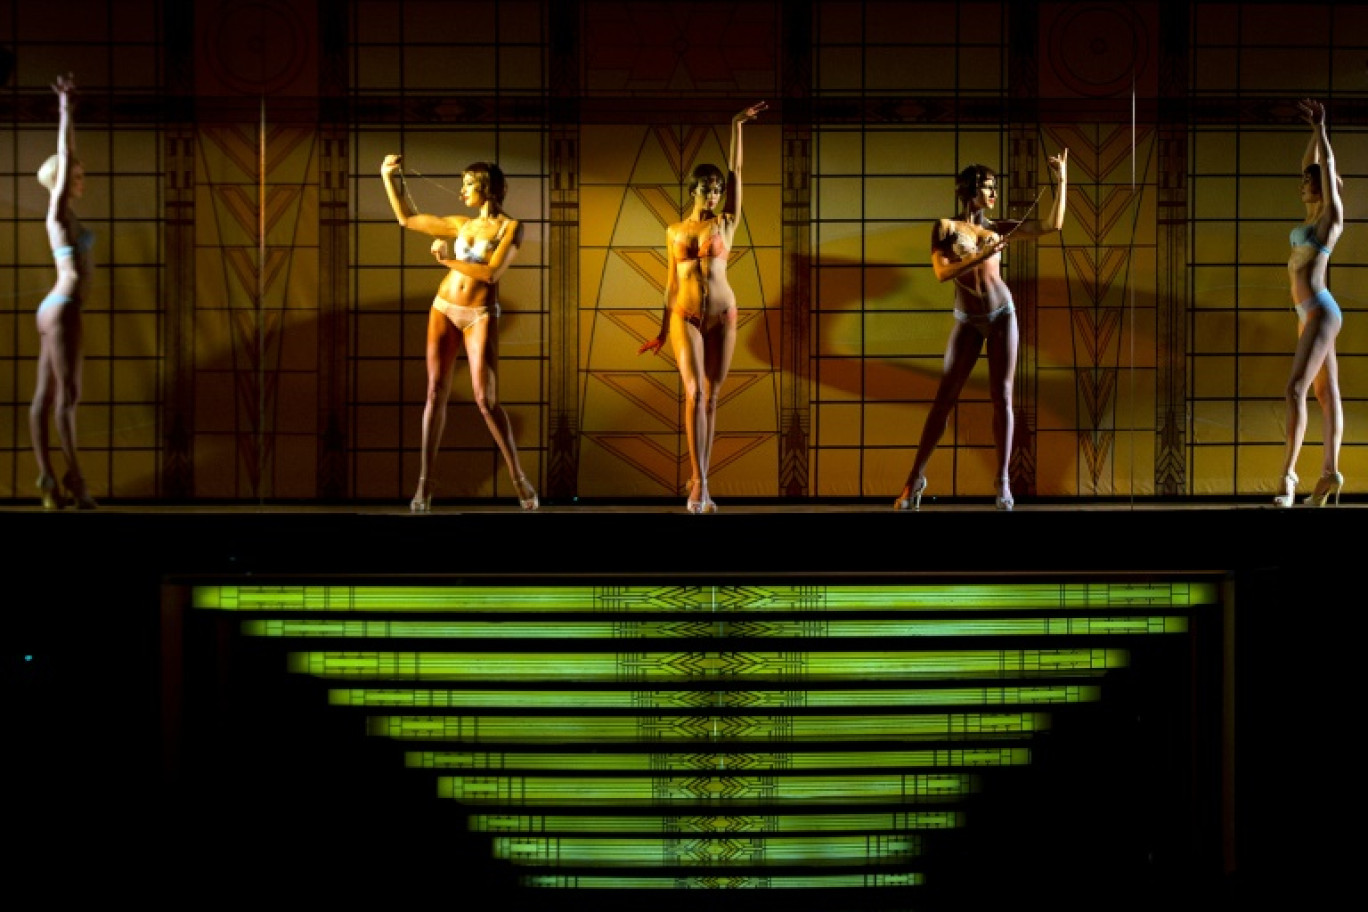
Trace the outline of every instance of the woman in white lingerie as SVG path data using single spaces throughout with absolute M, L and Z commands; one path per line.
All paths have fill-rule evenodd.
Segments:
M 84 169 L 76 157 L 73 109 L 76 88 L 72 74 L 58 77 L 52 88 L 59 97 L 60 113 L 57 153 L 47 159 L 37 173 L 38 181 L 50 192 L 46 224 L 57 274 L 56 282 L 35 315 L 40 342 L 37 379 L 30 411 L 30 433 L 40 473 L 37 484 L 43 508 L 51 510 L 65 506 L 69 498 L 79 509 L 92 509 L 97 505 L 89 493 L 77 457 L 76 412 L 81 390 L 83 353 L 81 308 L 88 298 L 93 266 L 91 253 L 95 236 L 82 226 L 73 206 L 84 192 Z M 49 421 L 54 420 L 66 468 L 60 487 L 55 479 L 50 450 Z
M 422 424 L 420 477 L 410 505 L 411 512 L 430 512 L 433 487 L 433 466 L 444 428 L 454 364 L 463 346 L 470 366 L 475 401 L 500 450 L 523 510 L 536 510 L 539 505 L 538 495 L 521 468 L 509 418 L 497 399 L 498 313 L 498 280 L 513 261 L 522 240 L 522 225 L 502 210 L 507 184 L 503 173 L 495 163 L 475 162 L 464 171 L 461 194 L 466 205 L 478 211 L 478 216 L 441 216 L 419 213 L 406 189 L 400 155 L 386 155 L 380 169 L 384 186 L 397 220 L 403 227 L 433 236 L 432 252 L 436 260 L 449 270 L 438 289 L 429 316 L 426 350 L 428 385 Z
M 1275 506 L 1292 507 L 1298 482 L 1295 467 L 1307 425 L 1307 394 L 1312 388 L 1322 409 L 1324 450 L 1321 475 L 1304 503 L 1322 507 L 1332 495 L 1337 505 L 1344 480 L 1337 466 L 1343 431 L 1343 416 L 1335 344 L 1342 325 L 1342 311 L 1326 286 L 1329 257 L 1344 228 L 1341 183 L 1325 124 L 1325 109 L 1321 103 L 1308 99 L 1299 102 L 1300 117 L 1313 129 L 1302 163 L 1301 198 L 1306 208 L 1305 221 L 1291 232 L 1291 250 L 1288 265 L 1292 299 L 1299 317 L 1298 340 L 1286 392 L 1286 441 L 1281 491 L 1274 499 Z
M 1008 474 L 1013 432 L 1012 395 L 1019 337 L 1012 296 L 1000 272 L 1000 254 L 1010 240 L 1036 237 L 1059 231 L 1063 225 L 1067 194 L 1067 149 L 1048 160 L 1057 180 L 1052 207 L 1044 218 L 1018 221 L 990 219 L 987 214 L 996 204 L 998 189 L 996 172 L 979 163 L 966 167 L 956 178 L 956 194 L 962 208 L 958 218 L 938 220 L 931 233 L 931 260 L 938 281 L 952 280 L 955 288 L 954 322 L 947 345 L 939 387 L 922 432 L 914 461 L 904 489 L 894 504 L 896 510 L 917 510 L 927 486 L 925 469 L 946 428 L 949 416 L 986 343 L 989 362 L 989 382 L 996 455 L 995 504 L 1000 511 L 1014 508 Z

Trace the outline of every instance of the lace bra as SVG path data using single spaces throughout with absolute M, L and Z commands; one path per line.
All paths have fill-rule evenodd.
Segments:
M 720 233 L 713 233 L 700 242 L 698 238 L 692 237 L 682 237 L 675 241 L 675 257 L 677 261 L 688 261 L 716 257 L 726 257 L 728 252 L 725 241 Z
M 452 258 L 460 261 L 484 265 L 488 264 L 490 258 L 499 245 L 509 221 L 505 219 L 501 224 L 496 234 L 493 238 L 469 241 L 463 236 L 458 236 L 452 245 Z

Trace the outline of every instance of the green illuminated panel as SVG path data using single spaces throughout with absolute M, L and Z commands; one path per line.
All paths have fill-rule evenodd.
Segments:
M 678 770 L 770 770 L 787 771 L 834 769 L 1000 767 L 1027 765 L 1030 761 L 1030 750 L 1022 747 L 926 750 L 884 750 L 829 752 L 800 751 L 747 753 L 707 751 L 691 746 L 688 752 L 674 753 L 533 752 L 413 751 L 406 753 L 406 765 L 411 768 L 443 770 L 550 770 L 667 772 Z
M 367 733 L 402 740 L 456 741 L 470 744 L 490 742 L 529 743 L 552 741 L 627 741 L 678 742 L 804 740 L 909 740 L 973 736 L 1024 737 L 1049 728 L 1050 716 L 1043 713 L 944 713 L 843 716 L 711 716 L 707 715 L 623 717 L 615 716 L 380 716 L 367 718 Z
M 195 608 L 237 611 L 320 612 L 593 612 L 597 613 L 660 612 L 935 610 L 1088 610 L 1102 608 L 1151 609 L 1216 604 L 1217 583 L 1208 582 L 1138 583 L 1128 582 L 1073 583 L 810 586 L 775 585 L 696 586 L 195 586 L 192 597 Z
M 964 826 L 965 816 L 961 811 L 917 810 L 873 813 L 734 815 L 542 815 L 476 814 L 470 818 L 471 831 L 494 833 L 615 833 L 700 834 L 827 832 L 873 833 L 952 829 Z
M 859 874 L 746 876 L 728 877 L 724 875 L 680 877 L 622 877 L 606 875 L 576 876 L 528 876 L 519 879 L 522 886 L 544 888 L 584 889 L 736 890 L 752 889 L 887 888 L 914 886 L 924 883 L 924 875 L 916 872 L 879 873 L 872 871 Z
M 437 795 L 467 804 L 508 806 L 535 805 L 630 804 L 736 802 L 765 804 L 791 802 L 892 803 L 961 797 L 977 790 L 977 780 L 969 774 L 934 773 L 930 774 L 845 774 L 829 776 L 761 776 L 731 775 L 590 777 L 572 776 L 439 776 Z
M 783 709 L 801 707 L 928 707 L 1072 704 L 1096 702 L 1100 697 L 1100 687 L 1089 685 L 1049 685 L 1043 686 L 904 689 L 863 689 L 841 688 L 797 690 L 573 690 L 521 690 L 333 689 L 328 692 L 331 705 L 389 709 L 512 708 L 616 708 L 649 711 L 659 709 Z
M 1055 617 L 888 620 L 698 621 L 693 622 L 604 620 L 600 621 L 541 620 L 537 621 L 372 621 L 315 619 L 293 620 L 253 620 L 242 623 L 245 635 L 286 638 L 575 639 L 766 638 L 879 638 L 1013 636 L 1152 635 L 1182 633 L 1188 629 L 1187 617 L 1137 615 L 1105 618 L 1077 617 Z
M 923 852 L 920 837 L 901 834 L 883 834 L 875 836 L 850 836 L 828 835 L 817 837 L 727 836 L 672 838 L 611 838 L 518 836 L 493 839 L 494 856 L 515 864 L 545 867 L 606 866 L 629 867 L 654 866 L 702 867 L 725 866 L 880 864 L 905 863 L 918 857 Z
M 1098 674 L 1128 665 L 1128 653 L 1120 649 L 952 650 L 904 652 L 746 652 L 484 653 L 434 652 L 296 652 L 288 655 L 289 670 L 323 677 L 412 680 L 627 680 L 661 678 L 775 676 L 795 683 L 815 677 L 897 678 L 931 680 L 1043 674 Z

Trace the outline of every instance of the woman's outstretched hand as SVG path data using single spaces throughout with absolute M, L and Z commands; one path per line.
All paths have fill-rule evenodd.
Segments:
M 1066 147 L 1059 154 L 1052 156 L 1048 159 L 1048 165 L 1051 170 L 1061 181 L 1066 180 L 1067 176 L 1067 165 L 1068 151 Z
M 1325 111 L 1323 103 L 1310 99 L 1303 99 L 1297 104 L 1302 120 L 1312 126 L 1319 126 L 1323 124 L 1325 119 Z
M 760 113 L 768 109 L 767 102 L 761 101 L 745 109 L 733 117 L 733 122 L 738 124 L 752 121 L 756 119 Z
M 387 177 L 401 170 L 402 168 L 402 155 L 396 154 L 390 154 L 385 156 L 382 162 L 380 170 L 381 175 Z
M 659 337 L 655 337 L 643 343 L 639 348 L 637 354 L 639 355 L 648 352 L 653 352 L 658 354 L 662 348 L 664 343 L 664 339 Z
M 63 102 L 69 101 L 76 94 L 76 86 L 73 73 L 69 73 L 57 76 L 55 81 L 52 85 L 52 89 L 60 97 Z

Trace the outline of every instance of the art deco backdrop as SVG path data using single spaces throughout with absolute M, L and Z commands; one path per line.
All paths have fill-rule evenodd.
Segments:
M 53 279 L 36 168 L 56 146 L 55 74 L 72 70 L 79 84 L 78 151 L 90 176 L 80 215 L 97 234 L 97 285 L 85 310 L 87 353 L 80 436 L 95 495 L 133 501 L 406 501 L 417 476 L 426 313 L 440 278 L 423 238 L 394 224 L 377 173 L 384 154 L 402 152 L 420 209 L 461 214 L 456 188 L 469 161 L 497 160 L 511 178 L 507 209 L 526 224 L 525 241 L 504 281 L 500 388 L 529 471 L 550 501 L 676 498 L 687 471 L 679 377 L 670 358 L 634 354 L 658 324 L 664 276 L 664 230 L 686 203 L 686 176 L 697 162 L 724 164 L 730 115 L 763 98 L 771 109 L 746 129 L 744 219 L 728 267 L 740 304 L 740 341 L 721 407 L 713 489 L 719 499 L 891 498 L 901 486 L 940 370 L 952 296 L 929 269 L 928 229 L 954 211 L 953 173 L 971 161 L 998 168 L 1010 217 L 1049 203 L 1047 155 L 1070 149 L 1069 213 L 1062 233 L 1013 247 L 1004 260 L 1023 330 L 1012 488 L 1025 497 L 1234 497 L 1270 494 L 1281 467 L 1283 392 L 1296 332 L 1285 279 L 1286 232 L 1304 216 L 1295 189 L 1308 132 L 1293 104 L 1306 95 L 1324 100 L 1346 190 L 1347 227 L 1333 257 L 1329 284 L 1347 314 L 1339 345 L 1346 414 L 1345 475 L 1365 476 L 1365 193 L 1368 10 L 1355 4 L 722 2 L 690 3 L 200 0 L 192 4 L 84 0 L 63 5 L 13 4 L 0 13 L 0 45 L 12 61 L 0 108 L 0 498 L 30 499 L 35 471 L 26 421 L 37 359 L 33 313 Z M 440 467 L 439 497 L 510 501 L 513 495 L 461 369 Z M 991 423 L 981 364 L 928 471 L 936 495 L 991 494 Z M 1306 459 L 1319 452 L 1319 412 L 1313 407 Z

